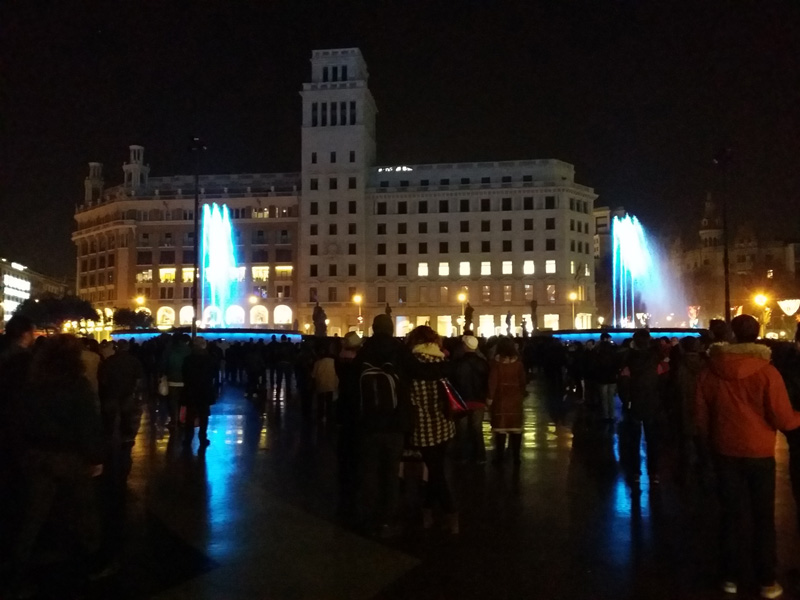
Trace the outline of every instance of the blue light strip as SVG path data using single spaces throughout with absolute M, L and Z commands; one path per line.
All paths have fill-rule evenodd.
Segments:
M 255 342 L 262 340 L 266 343 L 270 342 L 273 335 L 279 340 L 283 334 L 293 343 L 299 343 L 303 337 L 300 333 L 277 330 L 250 330 L 198 329 L 198 336 L 210 341 L 246 342 L 251 340 Z M 111 337 L 115 340 L 133 340 L 139 343 L 158 337 L 164 334 L 172 336 L 172 332 L 157 330 L 143 330 L 130 332 L 112 332 Z
M 547 334 L 564 342 L 579 342 L 584 343 L 591 340 L 599 343 L 601 333 L 608 333 L 611 337 L 615 344 L 621 344 L 626 340 L 631 338 L 636 329 L 598 329 L 594 330 L 566 331 L 556 331 Z M 651 338 L 670 337 L 680 338 L 691 336 L 698 337 L 703 334 L 706 330 L 700 329 L 650 329 Z

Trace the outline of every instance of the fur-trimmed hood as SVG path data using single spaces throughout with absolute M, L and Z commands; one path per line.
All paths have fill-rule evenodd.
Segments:
M 712 370 L 721 378 L 731 380 L 744 379 L 762 370 L 770 364 L 771 354 L 771 349 L 761 344 L 753 343 L 743 343 L 739 344 L 713 344 L 709 351 L 711 366 Z
M 429 343 L 425 344 L 418 344 L 412 348 L 412 354 L 421 354 L 435 357 L 439 358 L 443 358 L 446 356 L 444 354 L 437 344 L 433 343 Z

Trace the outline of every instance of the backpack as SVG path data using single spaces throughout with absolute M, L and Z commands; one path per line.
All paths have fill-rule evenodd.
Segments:
M 359 383 L 361 403 L 361 415 L 363 419 L 370 420 L 393 415 L 398 405 L 397 387 L 399 379 L 391 363 L 385 363 L 381 366 L 375 366 L 364 362 L 364 369 L 361 374 Z

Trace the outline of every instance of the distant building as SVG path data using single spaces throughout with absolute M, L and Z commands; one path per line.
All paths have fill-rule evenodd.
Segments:
M 67 291 L 68 287 L 65 281 L 60 281 L 54 278 L 35 272 L 20 264 L 0 257 L 0 296 L 3 300 L 0 304 L 0 328 L 10 319 L 19 304 L 30 298 L 35 298 L 48 294 L 63 296 Z
M 242 283 L 253 294 L 234 311 L 234 324 L 310 328 L 313 309 L 318 302 L 328 315 L 328 333 L 340 335 L 359 328 L 359 311 L 366 317 L 365 330 L 374 314 L 391 308 L 399 336 L 419 324 L 429 324 L 444 336 L 460 331 L 461 293 L 474 309 L 474 327 L 484 336 L 506 331 L 507 319 L 518 334 L 523 318 L 530 327 L 534 313 L 539 328 L 591 327 L 595 316 L 593 190 L 576 182 L 573 165 L 554 159 L 471 163 L 378 165 L 376 157 L 376 105 L 369 89 L 367 67 L 358 48 L 313 51 L 310 82 L 303 85 L 301 172 L 294 173 L 203 176 L 200 182 L 201 202 L 225 203 L 231 208 Z M 73 237 L 78 250 L 78 293 L 99 308 L 142 305 L 152 312 L 160 326 L 191 322 L 192 247 L 194 182 L 191 176 L 150 177 L 141 146 L 131 146 L 122 184 L 105 189 L 100 163 L 90 163 L 84 200 L 76 212 L 77 230 Z M 577 294 L 573 325 L 571 293 Z M 360 308 L 352 299 L 361 296 Z

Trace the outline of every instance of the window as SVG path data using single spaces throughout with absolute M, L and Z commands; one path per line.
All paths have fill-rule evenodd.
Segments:
M 440 262 L 438 266 L 438 274 L 443 277 L 445 276 L 449 276 L 449 263 L 447 262 Z
M 428 270 L 428 263 L 426 262 L 422 262 L 417 264 L 417 273 L 419 277 L 427 277 L 429 273 Z
M 382 188 L 388 188 L 389 186 L 389 182 L 385 180 L 379 182 L 379 187 Z
M 387 213 L 387 206 L 386 202 L 378 202 L 377 205 L 377 214 L 380 215 L 386 215 Z
M 513 268 L 512 261 L 503 261 L 501 271 L 503 275 L 512 275 L 513 273 Z
M 586 277 L 590 277 L 590 268 L 588 264 L 588 263 L 584 265 L 584 276 Z
M 356 158 L 356 155 L 355 151 L 350 151 L 349 154 L 349 161 L 350 163 L 354 163 Z
M 553 238 L 547 238 L 546 241 L 545 250 L 548 251 L 555 251 L 556 249 L 556 240 Z
M 490 276 L 491 274 L 491 262 L 489 261 L 482 261 L 481 264 L 481 268 L 480 272 L 481 276 Z
M 402 303 L 407 302 L 407 290 L 406 286 L 398 286 L 398 303 Z
M 468 185 L 470 182 L 470 178 L 466 177 L 462 177 L 459 182 L 463 185 Z
M 570 231 L 575 231 L 575 221 L 574 219 L 570 219 Z M 548 222 L 552 219 L 548 219 L 546 221 Z M 579 225 L 580 227 L 580 222 Z
M 534 262 L 533 260 L 525 260 L 523 263 L 523 274 L 526 275 L 532 275 L 535 273 Z
M 357 232 L 357 224 L 355 223 L 349 223 L 348 226 L 348 235 L 355 235 Z
M 504 240 L 502 243 L 502 251 L 505 252 L 511 252 L 512 250 L 512 241 L 510 240 Z
M 491 178 L 489 177 L 482 177 L 481 179 L 481 183 L 484 184 L 490 184 L 491 182 Z
M 328 290 L 328 301 L 331 302 L 337 302 L 338 300 L 337 295 L 337 287 L 329 287 Z
M 460 212 L 469 212 L 470 206 L 469 199 L 461 199 L 460 202 Z
M 512 229 L 512 220 L 508 219 L 504 219 L 502 222 L 502 231 L 511 231 Z
M 544 326 L 546 329 L 559 330 L 559 314 L 544 314 Z
M 481 199 L 481 211 L 484 212 L 489 212 L 491 209 L 491 200 L 488 198 L 485 198 Z
M 460 244 L 460 252 L 463 253 L 469 253 L 469 242 L 467 241 L 461 241 Z
M 446 222 L 439 222 L 439 233 L 448 233 L 448 222 L 444 221 Z
M 399 243 L 398 246 L 398 254 L 401 255 L 405 255 L 407 252 L 407 244 L 405 243 Z
M 469 231 L 469 221 L 461 221 L 460 224 L 460 231 L 463 233 L 468 233 Z
M 318 179 L 316 178 L 311 178 L 309 182 L 309 186 L 310 190 L 318 190 Z
M 526 210 L 533 210 L 534 206 L 533 201 L 533 197 L 524 197 L 523 202 L 523 209 Z
M 136 275 L 136 282 L 139 283 L 148 282 L 152 282 L 153 278 L 153 274 L 151 269 L 146 269 L 148 270 L 143 270 L 139 271 Z
M 182 295 L 183 299 L 191 299 L 192 289 L 191 287 L 184 287 L 182 290 Z
M 269 277 L 269 266 L 255 266 L 251 268 L 251 274 L 253 282 L 263 282 L 268 281 Z M 187 281 L 184 277 L 184 282 Z
M 276 249 L 275 258 L 276 262 L 291 262 L 292 258 L 292 253 L 291 249 Z
M 512 179 L 511 176 L 503 176 L 501 181 L 503 182 L 501 183 L 511 183 Z
M 379 243 L 377 246 L 377 254 L 380 255 L 385 255 L 386 253 L 386 244 L 384 243 Z
M 548 274 L 555 274 L 556 272 L 556 261 L 551 259 L 545 261 L 545 272 Z
M 524 298 L 526 301 L 530 301 L 534 299 L 533 292 L 533 288 L 532 284 L 524 284 Z
M 330 154 L 330 163 L 335 164 L 336 162 L 336 153 L 335 151 L 331 151 Z
M 427 254 L 428 250 L 427 244 L 426 242 L 422 242 L 418 244 L 418 253 L 422 255 L 423 254 Z
M 427 226 L 427 222 L 422 222 L 418 224 L 418 233 L 423 234 L 427 234 L 428 230 Z
M 429 180 L 427 179 L 422 179 L 420 182 L 420 186 L 424 187 L 428 187 L 429 185 Z
M 311 244 L 310 249 L 310 255 L 314 256 L 318 255 L 318 245 L 316 244 Z
M 398 276 L 403 277 L 407 276 L 407 264 L 405 263 L 399 263 L 398 266 Z
M 318 215 L 318 202 L 311 202 L 309 206 L 309 210 L 311 215 Z
M 530 239 L 526 239 L 525 241 L 524 239 L 524 251 L 526 252 L 530 252 L 534 250 L 534 240 Z
M 350 112 L 350 116 L 349 123 L 351 124 L 355 124 L 356 122 L 356 102 L 354 101 L 350 101 L 350 107 L 349 105 Z
M 312 111 L 311 116 L 312 114 L 312 126 L 314 127 L 318 126 L 318 103 L 314 102 L 313 104 L 312 102 Z
M 428 212 L 428 205 L 427 201 L 419 201 L 418 204 L 418 213 L 421 214 L 427 214 Z
M 576 245 L 575 240 L 570 240 L 570 251 L 574 252 L 576 249 Z
M 327 102 L 323 102 L 322 104 L 321 102 L 321 126 L 327 126 L 328 107 L 328 103 Z
M 511 302 L 512 300 L 512 285 L 507 284 L 503 286 L 503 296 L 504 302 Z
M 311 162 L 312 164 L 316 164 L 317 162 L 317 154 L 316 152 L 312 152 L 311 155 Z
M 441 213 L 445 213 L 449 212 L 449 204 L 448 200 L 440 200 L 439 203 L 439 212 Z
M 486 240 L 485 240 L 481 242 L 481 252 L 483 253 L 487 253 L 491 252 L 491 245 L 490 241 Z
M 147 265 L 152 264 L 152 251 L 141 251 L 137 253 L 137 265 Z
M 311 302 L 316 302 L 318 301 L 318 297 L 317 288 L 315 287 L 310 287 L 309 290 L 309 297 L 308 301 Z
M 330 178 L 329 179 L 329 190 L 337 190 L 338 188 L 338 180 L 336 177 L 332 177 Z
M 397 209 L 398 214 L 407 214 L 408 210 L 406 201 L 399 201 L 397 207 L 398 211 Z
M 385 235 L 386 233 L 386 224 L 384 223 L 379 223 L 377 226 L 377 234 L 380 235 Z
M 491 302 L 491 286 L 489 285 L 483 285 L 482 288 L 482 302 L 487 303 Z
M 251 254 L 252 254 L 252 263 L 264 263 L 269 262 L 269 253 L 267 249 L 254 249 Z
M 449 178 L 443 178 L 441 179 L 440 180 L 440 185 L 444 186 L 448 186 L 450 183 Z
M 357 253 L 357 246 L 355 243 L 351 243 L 349 244 L 348 245 L 348 255 L 356 255 Z
M 333 277 L 337 276 L 337 265 L 335 264 L 330 264 L 329 267 L 329 276 Z
M 470 262 L 466 261 L 463 261 L 459 263 L 459 275 L 462 276 L 469 276 L 471 271 L 470 266 Z
M 357 205 L 356 201 L 349 201 L 348 204 L 348 213 L 351 214 L 356 214 L 357 212 Z
M 330 202 L 329 203 L 329 214 L 332 215 L 336 215 L 338 212 L 338 203 L 334 201 Z
M 502 198 L 501 205 L 502 212 L 503 211 L 511 211 L 512 209 L 512 199 L 510 198 Z
M 556 197 L 554 196 L 546 196 L 545 199 L 545 209 L 554 209 L 556 208 L 555 203 L 556 205 Z
M 407 224 L 405 223 L 398 223 L 397 228 L 397 233 L 401 235 L 403 235 L 407 233 Z
M 337 224 L 333 223 L 334 224 L 329 224 L 329 235 L 333 236 L 338 235 L 338 228 Z
M 409 181 L 407 180 L 400 180 L 399 184 L 401 188 L 402 187 L 409 187 Z
M 161 288 L 160 289 L 160 299 L 173 299 L 174 297 L 174 289 L 173 287 L 169 287 L 165 288 L 163 287 Z
M 449 246 L 448 242 L 439 242 L 439 253 L 448 253 L 449 251 Z
M 356 264 L 348 264 L 348 276 L 351 277 L 355 277 L 357 272 L 357 268 Z
M 385 303 L 386 301 L 386 288 L 381 286 L 377 288 L 377 299 L 378 303 Z
M 555 222 L 555 218 L 547 218 L 545 221 L 545 229 L 548 230 L 554 230 L 556 227 Z
M 379 263 L 377 266 L 377 276 L 381 277 L 385 277 L 386 275 L 386 264 L 384 263 Z
M 318 265 L 314 264 L 312 264 L 311 266 L 310 264 L 309 276 L 312 277 L 317 277 L 318 275 Z

